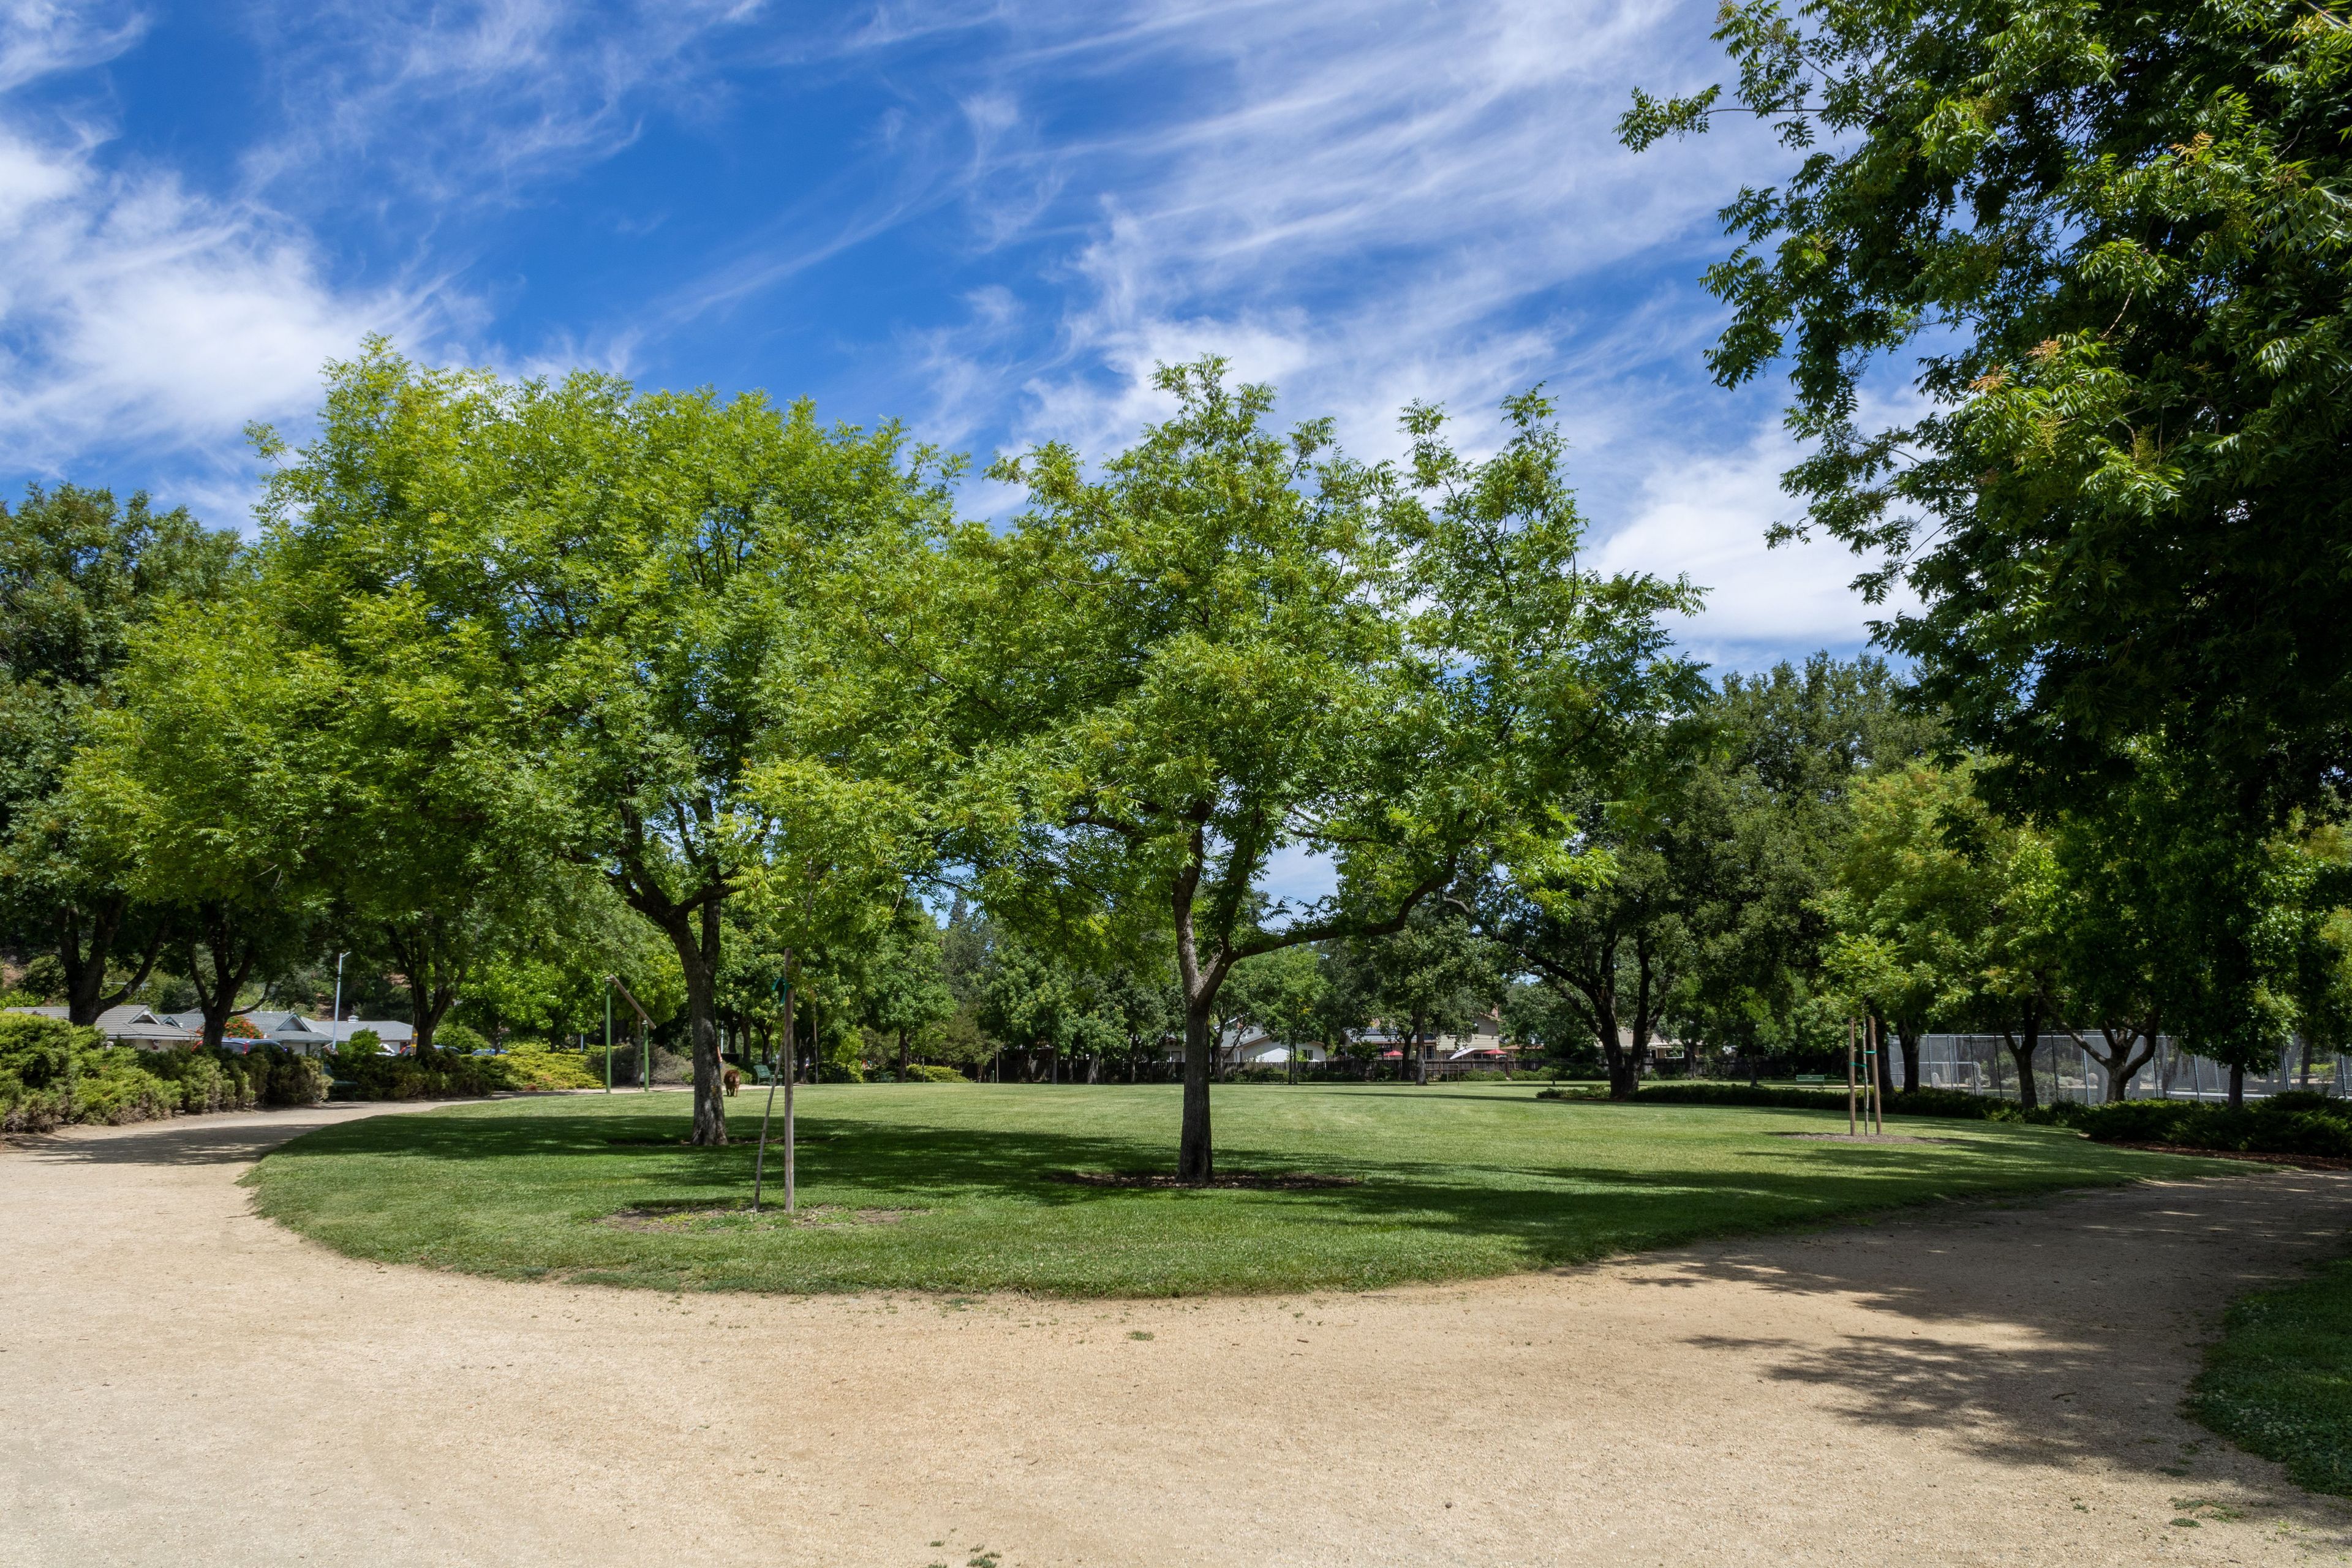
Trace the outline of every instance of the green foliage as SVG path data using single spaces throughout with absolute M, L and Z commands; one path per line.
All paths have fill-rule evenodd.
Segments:
M 461 1023 L 451 1021 L 444 1024 L 436 1035 L 434 1047 L 444 1052 L 464 1056 L 489 1050 L 491 1042 L 478 1031 Z
M 1747 0 L 1725 7 L 1717 35 L 1739 69 L 1736 105 L 1766 120 L 1802 159 L 1785 184 L 1741 191 L 1722 214 L 1738 246 L 1706 279 L 1734 313 L 1709 361 L 1719 381 L 1737 384 L 1790 355 L 1795 432 L 1817 448 L 1785 481 L 1809 503 L 1811 522 L 1883 562 L 1865 580 L 1875 595 L 1902 576 L 1925 606 L 1893 617 L 1885 640 L 1917 661 L 1923 690 L 1989 758 L 1999 799 L 2063 809 L 2133 773 L 2132 742 L 2147 737 L 2213 771 L 2232 810 L 2263 819 L 2340 776 L 2352 750 L 2352 626 L 2341 613 L 2352 575 L 2344 521 L 2352 401 L 2345 396 L 2352 151 L 2352 27 L 2337 0 L 2224 0 L 2103 7 L 2057 0 L 1817 5 Z M 1884 358 L 1914 355 L 1927 413 L 1875 431 L 1862 425 L 1862 387 Z M 1715 89 L 1682 100 L 1638 97 L 1620 130 L 1632 146 L 1696 130 L 1731 108 Z
M 519 1091 L 544 1091 L 594 1089 L 603 1087 L 601 1060 L 593 1072 L 588 1059 L 582 1053 L 551 1051 L 542 1045 L 528 1047 L 518 1047 L 492 1059 L 498 1087 Z
M 1645 1084 L 1635 1096 L 1639 1101 L 1664 1104 L 1748 1106 L 1833 1110 L 1843 1117 L 1848 1106 L 1846 1091 L 1701 1081 Z M 1924 1088 L 1885 1095 L 1885 1110 L 1889 1116 L 1916 1116 L 1972 1121 L 2019 1121 L 2019 1110 L 2006 1101 L 1952 1089 Z M 2045 1115 L 2029 1119 L 2046 1122 L 2056 1118 Z
M 807 610 L 831 553 L 865 532 L 904 529 L 942 505 L 938 464 L 895 429 L 822 428 L 806 403 L 780 410 L 757 395 L 640 393 L 615 378 L 579 372 L 553 383 L 416 367 L 373 341 L 358 360 L 333 367 L 317 438 L 274 474 L 265 510 L 273 574 L 286 583 L 284 612 L 301 635 L 344 652 L 389 646 L 427 697 L 446 691 L 485 765 L 455 775 L 507 801 L 548 832 L 488 836 L 487 847 L 529 868 L 545 847 L 600 877 L 668 940 L 682 973 L 701 1140 L 722 1136 L 714 1024 L 728 901 L 745 879 L 801 860 L 795 811 L 824 820 L 841 790 L 866 805 L 865 779 L 832 775 L 826 753 L 802 747 L 812 705 L 835 701 L 822 649 L 829 622 Z M 453 810 L 442 846 L 458 888 L 488 896 L 498 891 Z M 406 754 L 428 759 L 437 730 L 418 730 Z M 429 765 L 403 790 L 439 776 Z
M 1631 717 L 1673 701 L 1688 669 L 1666 655 L 1657 616 L 1696 604 L 1686 585 L 1590 571 L 1548 405 L 1533 394 L 1507 404 L 1510 442 L 1485 464 L 1460 459 L 1444 441 L 1437 410 L 1409 409 L 1410 470 L 1367 468 L 1337 450 L 1328 419 L 1275 431 L 1269 387 L 1231 386 L 1213 358 L 1158 373 L 1179 407 L 1132 447 L 1094 468 L 1059 444 L 1000 463 L 992 477 L 1028 487 L 1030 507 L 1008 530 L 961 523 L 861 573 L 842 621 L 867 628 L 868 714 L 956 777 L 948 851 L 974 867 L 991 914 L 1091 971 L 1143 966 L 1172 941 L 1184 1005 L 1187 1096 L 1181 1142 L 1188 1173 L 1210 1169 L 1207 1079 L 1217 998 L 1234 965 L 1281 948 L 1390 928 L 1454 878 L 1474 845 L 1565 830 L 1547 815 L 1556 781 L 1606 752 Z M 1340 874 L 1337 898 L 1299 910 L 1265 902 L 1261 888 L 1271 857 L 1292 847 L 1331 854 Z
M 951 1067 L 933 1064 L 911 1063 L 900 1076 L 900 1081 L 929 1083 L 962 1083 L 970 1081 L 963 1073 Z
M 36 955 L 26 963 L 21 984 L 37 999 L 36 1005 L 55 1003 L 62 999 L 66 985 L 66 972 L 61 961 L 55 952 L 44 952 Z
M 0 924 L 14 943 L 56 955 L 59 968 L 42 988 L 68 1001 L 83 1017 L 122 1000 L 144 976 L 144 963 L 119 983 L 109 982 L 109 962 L 119 953 L 140 953 L 163 934 L 162 912 L 139 904 L 130 883 L 135 867 L 118 834 L 66 798 L 67 771 L 98 714 L 109 707 L 140 628 L 175 606 L 219 598 L 236 574 L 237 537 L 204 529 L 183 509 L 159 512 L 142 492 L 121 506 L 110 491 L 66 486 L 51 491 L 34 486 L 15 510 L 0 505 Z
M 207 1049 L 151 1051 L 105 1045 L 97 1032 L 48 1017 L 0 1014 L 0 1130 L 41 1131 L 67 1123 L 119 1124 L 172 1115 L 318 1103 L 326 1097 L 326 1078 L 316 1062 L 272 1046 L 244 1052 Z
M 2352 1104 L 2315 1094 L 2288 1093 L 2252 1101 L 2242 1108 L 2196 1102 L 2143 1100 L 2114 1102 L 2086 1110 L 2077 1123 L 2088 1135 L 2102 1142 L 2158 1144 L 2225 1152 L 2315 1155 L 2340 1159 L 2352 1158 Z
M 2232 1304 L 2224 1320 L 2221 1339 L 2209 1350 L 2204 1367 L 2191 1386 L 2186 1409 L 2190 1417 L 2252 1453 L 2283 1464 L 2294 1484 L 2313 1491 L 2352 1497 L 2352 1259 L 2323 1263 L 2303 1282 L 2250 1295 Z
M 382 1100 L 480 1097 L 507 1087 L 507 1076 L 500 1067 L 501 1058 L 462 1055 L 435 1047 L 404 1056 L 341 1054 L 335 1058 L 338 1091 L 359 1100 Z

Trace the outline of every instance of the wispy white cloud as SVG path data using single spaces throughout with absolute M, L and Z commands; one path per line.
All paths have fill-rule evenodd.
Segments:
M 974 230 L 982 243 L 1005 244 L 1002 194 L 1046 172 L 1097 206 L 1040 215 L 1084 233 L 1064 263 L 1075 289 L 1052 352 L 1015 369 L 1030 400 L 1020 434 L 1089 439 L 1132 425 L 1152 363 L 1213 347 L 1230 353 L 1244 374 L 1281 375 L 1304 406 L 1336 412 L 1350 436 L 1388 442 L 1396 406 L 1416 395 L 1489 407 L 1501 393 L 1557 370 L 1570 338 L 1607 329 L 1559 305 L 1570 285 L 1604 283 L 1627 259 L 1695 226 L 1734 183 L 1744 148 L 1724 140 L 1635 158 L 1616 147 L 1612 128 L 1630 83 L 1688 69 L 1698 7 L 1633 0 L 1434 7 L 1395 0 L 1313 5 L 1239 3 L 1096 8 L 1082 28 L 1058 32 L 1024 10 L 1005 23 L 1017 46 L 999 58 L 988 93 L 994 155 L 976 160 L 967 199 L 992 216 Z M 1165 107 L 1126 115 L 1113 132 L 1022 135 L 1077 78 L 1111 86 L 1150 84 Z
M 46 138 L 18 116 L 0 120 L 0 437 L 18 470 L 55 475 L 94 448 L 172 454 L 216 477 L 236 467 L 244 421 L 279 417 L 314 403 L 321 363 L 350 353 L 368 331 L 415 333 L 446 318 L 423 285 L 347 293 L 327 279 L 309 235 L 260 205 L 190 193 L 168 172 L 110 173 L 100 164 L 106 134 L 83 121 L 53 128 Z M 137 36 L 134 20 L 78 37 L 58 27 L 26 44 L 21 7 L 6 36 L 15 70 L 61 70 L 100 60 Z
M 0 92 L 5 92 L 56 72 L 110 58 L 135 41 L 146 28 L 147 17 L 130 5 L 89 0 L 0 0 Z
M 248 153 L 248 176 L 261 187 L 324 185 L 352 195 L 354 164 L 371 172 L 383 195 L 466 205 L 516 200 L 539 181 L 566 175 L 621 151 L 636 138 L 656 96 L 662 111 L 685 120 L 715 112 L 725 98 L 707 50 L 763 17 L 765 0 L 639 0 L 635 4 L 585 7 L 553 0 L 267 0 L 252 15 L 284 101 L 281 130 Z

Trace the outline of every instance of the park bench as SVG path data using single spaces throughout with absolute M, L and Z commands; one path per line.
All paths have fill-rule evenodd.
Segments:
M 1800 1085 L 1822 1085 L 1828 1081 L 1825 1074 L 1801 1074 L 1794 1076 L 1793 1081 Z

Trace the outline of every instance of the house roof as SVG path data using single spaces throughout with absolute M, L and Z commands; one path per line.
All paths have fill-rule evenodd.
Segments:
M 192 1031 L 169 1018 L 160 1017 L 143 1005 L 125 1005 L 103 1010 L 94 1025 L 107 1038 L 184 1042 L 191 1037 Z M 7 1011 L 68 1020 L 71 1009 L 59 1004 L 12 1008 Z

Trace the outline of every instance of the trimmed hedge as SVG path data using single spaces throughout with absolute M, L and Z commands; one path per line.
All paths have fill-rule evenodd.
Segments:
M 479 1058 L 429 1048 L 407 1056 L 386 1056 L 378 1051 L 341 1050 L 333 1059 L 338 1097 L 363 1100 L 400 1100 L 486 1096 L 505 1086 L 504 1075 L 492 1065 L 498 1058 Z
M 2292 1092 L 2252 1101 L 2240 1110 L 2200 1101 L 2131 1100 L 2083 1110 L 2075 1123 L 2090 1136 L 2102 1142 L 2158 1144 L 2228 1152 L 2257 1152 L 2352 1159 L 2352 1104 L 2316 1093 Z
M 1712 1104 L 1845 1111 L 1849 1100 L 1845 1091 L 1704 1082 L 1646 1085 L 1637 1091 L 1637 1100 L 1649 1103 Z M 1888 1115 L 1919 1115 L 1958 1120 L 2011 1120 L 2063 1121 L 2065 1108 L 2053 1107 L 2028 1116 L 2010 1102 L 1948 1089 L 1927 1088 L 1907 1092 L 1900 1091 L 1885 1096 L 1885 1110 Z
M 2066 1126 L 2103 1142 L 2167 1145 L 2223 1152 L 2255 1152 L 2352 1159 L 2352 1103 L 2315 1093 L 2293 1092 L 2252 1101 L 2241 1109 L 2195 1100 L 2133 1100 L 2093 1107 L 2067 1101 L 2024 1111 L 2012 1102 L 1945 1089 L 1925 1089 L 1886 1097 L 1886 1113 Z M 1847 1102 L 1844 1091 L 1700 1082 L 1648 1086 L 1638 1091 L 1639 1100 L 1660 1103 L 1741 1105 L 1843 1111 Z
M 317 1062 L 272 1046 L 244 1052 L 197 1048 L 155 1050 L 108 1046 L 97 1031 L 45 1016 L 0 1015 L 0 1131 L 43 1131 L 63 1124 L 121 1124 L 173 1115 L 318 1103 L 325 1098 L 327 1078 Z

